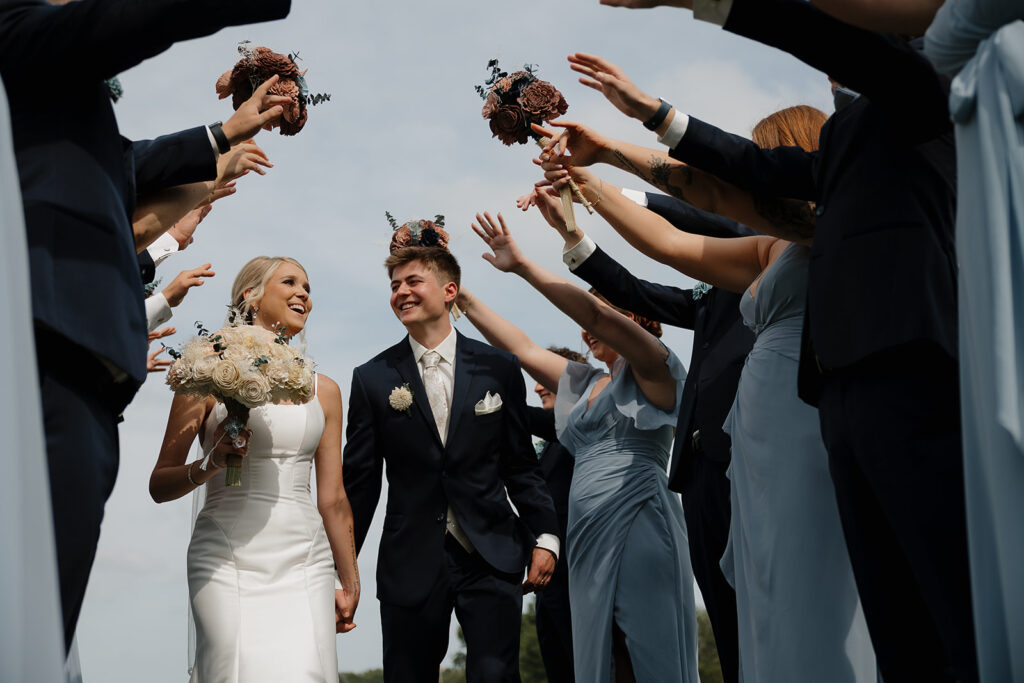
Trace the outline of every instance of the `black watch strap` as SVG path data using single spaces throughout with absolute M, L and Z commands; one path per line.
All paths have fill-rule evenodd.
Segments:
M 222 122 L 217 121 L 208 125 L 208 128 L 217 144 L 218 149 L 221 154 L 224 154 L 230 151 L 231 147 L 230 143 L 226 135 L 222 129 Z
M 644 127 L 654 132 L 663 122 L 672 108 L 672 105 L 663 99 L 659 98 L 661 104 L 653 116 L 647 121 L 643 123 Z

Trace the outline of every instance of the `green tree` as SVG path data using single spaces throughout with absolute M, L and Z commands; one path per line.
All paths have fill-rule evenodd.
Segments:
M 700 609 L 697 616 L 698 636 L 698 671 L 701 683 L 723 683 L 723 676 L 713 632 L 707 610 Z
M 383 669 L 379 669 L 368 670 L 360 673 L 339 673 L 339 683 L 383 683 Z

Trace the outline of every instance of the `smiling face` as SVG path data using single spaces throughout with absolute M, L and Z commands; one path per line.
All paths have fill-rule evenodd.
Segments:
M 289 336 L 296 334 L 303 329 L 312 307 L 308 277 L 303 269 L 289 262 L 282 262 L 267 282 L 263 295 L 256 304 L 258 310 L 254 317 L 254 324 L 276 331 L 284 325 Z
M 540 399 L 542 407 L 546 410 L 551 410 L 554 408 L 555 398 L 555 394 L 550 391 L 538 382 L 533 389 Z
M 610 347 L 591 335 L 585 330 L 581 330 L 581 335 L 584 342 L 590 350 L 595 359 L 610 366 L 618 359 L 619 354 Z
M 395 267 L 391 275 L 391 290 L 390 305 L 397 318 L 407 327 L 413 326 L 430 325 L 442 320 L 447 320 L 449 307 L 448 303 L 454 301 L 459 289 L 455 282 L 442 283 L 438 275 L 419 260 L 413 260 L 408 263 Z

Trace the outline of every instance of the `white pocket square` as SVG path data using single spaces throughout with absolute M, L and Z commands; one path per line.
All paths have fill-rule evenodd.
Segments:
M 475 413 L 477 416 L 489 414 L 497 411 L 501 409 L 503 404 L 500 395 L 496 393 L 493 395 L 488 391 L 483 399 L 479 401 L 475 404 Z

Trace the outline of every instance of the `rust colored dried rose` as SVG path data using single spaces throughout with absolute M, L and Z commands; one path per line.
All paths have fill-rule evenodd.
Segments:
M 495 113 L 500 106 L 500 100 L 497 94 L 492 90 L 487 97 L 481 113 L 482 113 L 483 118 L 488 119 Z
M 520 107 L 516 105 L 506 105 L 500 107 L 494 115 L 490 118 L 489 123 L 493 138 L 497 136 L 503 144 L 509 146 L 515 143 L 523 144 L 529 140 L 526 117 Z
M 232 70 L 221 75 L 216 84 L 216 91 L 221 99 L 231 96 L 233 108 L 237 110 L 247 100 L 252 96 L 254 89 L 274 75 L 280 76 L 278 82 L 268 90 L 269 94 L 289 97 L 292 101 L 284 106 L 284 112 L 278 124 L 266 127 L 268 130 L 278 126 L 282 135 L 294 135 L 302 129 L 308 117 L 306 106 L 302 100 L 300 88 L 296 80 L 301 74 L 294 62 L 286 56 L 261 46 L 253 49 L 249 57 L 244 57 L 235 64 Z
M 567 104 L 559 91 L 547 81 L 536 80 L 524 88 L 518 100 L 524 111 L 532 118 L 543 120 L 550 120 L 564 113 L 567 109 Z

